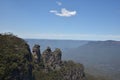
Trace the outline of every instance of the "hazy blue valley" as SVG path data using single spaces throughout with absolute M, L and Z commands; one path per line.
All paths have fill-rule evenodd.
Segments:
M 54 50 L 56 48 L 60 48 L 62 50 L 63 54 L 62 53 L 63 59 L 64 60 L 74 60 L 74 61 L 82 63 L 84 66 L 85 64 L 85 69 L 86 73 L 89 73 L 94 75 L 97 76 L 107 77 L 109 80 L 120 80 L 120 61 L 119 63 L 120 59 L 120 41 L 114 41 L 110 40 L 106 41 L 89 41 L 81 40 L 83 41 L 79 40 L 53 40 L 37 39 L 25 39 L 28 43 L 30 46 L 31 47 L 35 44 L 40 44 L 41 48 L 41 52 L 42 51 L 48 46 L 49 46 Z

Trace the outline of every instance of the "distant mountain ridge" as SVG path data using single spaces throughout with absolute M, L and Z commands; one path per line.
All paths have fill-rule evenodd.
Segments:
M 108 40 L 104 41 L 91 41 L 87 44 L 85 45 L 94 45 L 105 46 L 103 45 L 108 46 L 120 46 L 120 41 Z

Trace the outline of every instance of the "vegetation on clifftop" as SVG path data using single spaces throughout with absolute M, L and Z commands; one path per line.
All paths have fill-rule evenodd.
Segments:
M 29 76 L 30 77 L 31 76 L 30 69 L 31 68 L 28 68 L 30 64 L 31 56 L 30 52 L 29 47 L 24 40 L 17 37 L 12 34 L 8 33 L 10 34 L 6 33 L 8 34 L 0 34 L 0 80 L 22 80 L 27 79 L 25 80 L 30 80 Z

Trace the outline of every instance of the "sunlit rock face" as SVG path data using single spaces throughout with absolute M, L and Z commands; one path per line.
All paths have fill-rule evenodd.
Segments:
M 33 59 L 35 63 L 39 63 L 41 58 L 40 47 L 39 45 L 35 44 L 32 49 Z
M 46 47 L 48 48 L 43 52 L 42 56 L 43 62 L 44 64 L 46 69 L 51 70 L 55 70 L 60 68 L 61 62 L 61 58 L 62 54 L 60 50 L 60 49 L 57 48 L 57 50 L 56 48 L 54 52 L 53 53 L 50 47 Z

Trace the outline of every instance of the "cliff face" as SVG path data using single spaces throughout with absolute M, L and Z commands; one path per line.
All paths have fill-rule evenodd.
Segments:
M 0 80 L 31 80 L 32 78 L 32 71 L 31 64 L 30 64 L 32 60 L 32 56 L 28 45 L 27 45 L 25 41 L 11 34 L 3 34 L 5 35 L 0 34 Z

